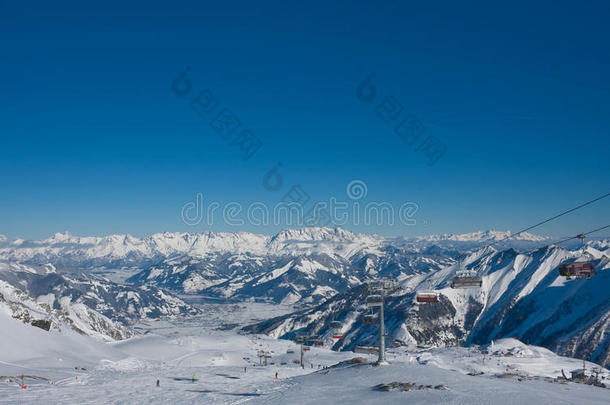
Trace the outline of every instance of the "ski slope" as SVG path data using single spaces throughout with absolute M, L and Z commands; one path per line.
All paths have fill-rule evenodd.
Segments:
M 610 397 L 609 389 L 596 388 L 575 384 L 566 385 L 538 380 L 519 381 L 512 378 L 504 378 L 471 376 L 438 368 L 434 366 L 415 365 L 403 362 L 396 362 L 387 366 L 379 367 L 364 365 L 333 369 L 291 379 L 284 384 L 277 390 L 269 393 L 264 397 L 255 398 L 249 403 L 256 404 L 326 404 L 330 403 L 353 404 L 453 404 L 457 405 L 470 404 L 508 405 L 523 404 L 551 405 L 570 404 L 607 404 Z M 418 385 L 443 385 L 448 389 L 438 389 L 430 388 L 405 392 L 396 391 L 380 392 L 372 389 L 376 384 L 394 382 L 414 382 Z
M 47 332 L 3 315 L 0 319 L 0 376 L 0 403 L 19 404 L 51 403 L 56 404 L 206 403 L 213 404 L 263 403 L 268 404 L 350 403 L 495 404 L 605 404 L 610 397 L 610 389 L 575 384 L 550 382 L 550 377 L 557 377 L 563 368 L 566 372 L 581 366 L 582 361 L 558 356 L 545 349 L 526 345 L 511 339 L 502 340 L 487 348 L 486 358 L 475 349 L 453 348 L 423 350 L 412 347 L 391 348 L 388 354 L 389 366 L 376 367 L 371 364 L 339 365 L 335 364 L 363 355 L 350 352 L 335 352 L 322 348 L 313 348 L 305 354 L 305 369 L 294 363 L 300 355 L 298 346 L 291 342 L 260 335 L 242 335 L 233 330 L 218 330 L 196 318 L 167 321 L 153 321 L 139 327 L 144 334 L 117 343 L 106 343 L 69 331 Z M 382 392 L 373 390 L 374 385 L 393 381 L 413 382 L 419 385 L 445 385 L 447 390 L 429 389 L 406 392 Z M 25 378 L 27 389 L 21 389 L 18 382 L 5 377 L 23 375 L 42 377 L 50 381 Z M 271 353 L 268 366 L 261 366 L 256 353 L 261 350 Z M 589 369 L 595 365 L 587 363 Z

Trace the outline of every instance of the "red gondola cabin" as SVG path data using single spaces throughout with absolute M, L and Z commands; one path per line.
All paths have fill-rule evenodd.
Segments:
M 423 292 L 425 293 L 418 293 L 416 297 L 416 301 L 419 303 L 433 303 L 438 302 L 438 295 L 435 293 L 427 293 Z
M 579 278 L 585 277 L 586 279 L 590 279 L 595 273 L 595 269 L 592 263 L 584 261 L 576 261 L 574 262 L 564 263 L 559 266 L 559 274 L 569 279 L 572 277 Z

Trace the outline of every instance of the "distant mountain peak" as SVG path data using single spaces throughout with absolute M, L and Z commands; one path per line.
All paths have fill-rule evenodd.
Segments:
M 505 231 L 487 230 L 485 231 L 478 231 L 469 233 L 457 234 L 452 233 L 437 235 L 431 235 L 418 238 L 419 239 L 429 241 L 446 241 L 469 242 L 479 242 L 488 241 L 490 242 L 508 239 L 513 240 L 537 242 L 547 241 L 549 237 L 540 236 L 525 232 L 515 235 L 510 231 Z
M 67 231 L 66 231 L 62 233 L 58 232 L 56 233 L 51 237 L 46 239 L 45 242 L 52 244 L 53 243 L 60 243 L 69 241 L 73 238 L 71 234 Z
M 338 240 L 354 240 L 358 236 L 351 232 L 341 228 L 315 227 L 305 227 L 307 228 L 289 229 L 283 230 L 271 237 L 271 241 L 275 241 L 280 242 L 293 240 L 300 241 L 305 241 Z

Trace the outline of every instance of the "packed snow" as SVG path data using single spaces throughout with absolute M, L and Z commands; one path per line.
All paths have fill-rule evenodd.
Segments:
M 421 349 L 414 346 L 390 348 L 388 354 L 389 366 L 374 366 L 375 356 L 332 351 L 325 347 L 312 347 L 304 353 L 304 369 L 299 365 L 300 347 L 291 341 L 274 339 L 268 336 L 239 334 L 237 326 L 269 315 L 268 311 L 289 309 L 259 304 L 246 313 L 244 306 L 206 305 L 209 312 L 215 315 L 208 321 L 203 317 L 150 321 L 139 325 L 140 335 L 120 342 L 107 343 L 67 330 L 46 332 L 0 313 L 1 338 L 0 343 L 0 402 L 30 404 L 43 402 L 61 404 L 142 403 L 281 404 L 367 403 L 478 404 L 605 404 L 610 396 L 610 389 L 571 383 L 560 384 L 554 378 L 582 366 L 582 361 L 558 356 L 545 349 L 527 345 L 512 339 L 501 340 L 482 348 Z M 377 384 L 387 384 L 395 381 L 415 384 L 415 390 L 385 392 L 374 389 Z M 269 353 L 267 366 L 259 355 L 261 351 Z M 602 378 L 610 378 L 609 370 L 603 370 Z M 23 381 L 27 388 L 21 388 L 21 374 L 26 376 Z M 595 365 L 587 362 L 586 367 L 591 370 Z M 356 362 L 348 361 L 357 357 L 362 358 Z

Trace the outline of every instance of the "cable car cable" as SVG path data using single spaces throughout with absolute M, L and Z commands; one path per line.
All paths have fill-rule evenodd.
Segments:
M 473 251 L 485 249 L 493 246 L 515 237 L 525 232 L 540 226 L 556 219 L 563 216 L 610 196 L 610 192 L 609 192 L 594 199 L 588 201 L 577 206 L 562 212 L 535 224 L 519 231 L 513 234 L 507 236 L 497 241 L 487 244 L 480 248 L 474 248 L 469 251 Z M 462 258 L 468 256 L 468 252 L 462 252 L 460 255 L 459 265 L 461 268 Z M 582 235 L 584 235 L 608 228 L 606 226 Z M 573 237 L 566 240 L 558 242 L 562 243 L 573 239 L 577 237 Z
M 600 200 L 610 196 L 610 192 L 609 192 L 594 199 L 586 202 L 576 207 L 572 208 L 554 216 L 544 220 L 536 224 L 526 228 L 514 234 L 512 234 L 501 239 L 484 246 L 484 248 L 489 247 L 502 242 L 506 240 L 517 236 L 527 231 L 549 222 L 569 213 L 573 212 L 577 210 Z
M 560 244 L 571 240 L 578 239 L 579 239 L 581 235 L 584 236 L 600 231 L 604 229 L 610 228 L 610 225 L 606 225 L 606 226 L 599 228 L 598 228 L 594 230 L 579 234 L 579 235 L 564 239 L 557 242 L 556 242 L 551 243 L 555 245 Z

